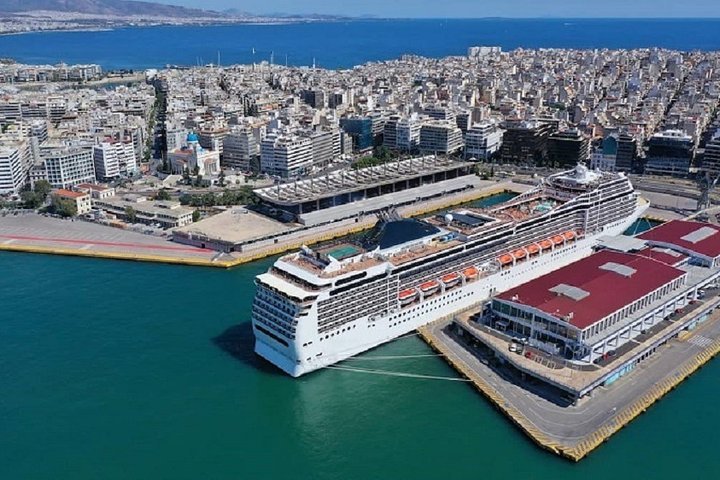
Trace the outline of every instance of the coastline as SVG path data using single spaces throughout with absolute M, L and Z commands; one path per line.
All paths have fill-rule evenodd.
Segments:
M 44 237 L 15 236 L 11 234 L 0 235 L 0 251 L 68 256 L 88 257 L 92 258 L 219 268 L 228 269 L 248 263 L 299 249 L 304 245 L 324 242 L 358 233 L 372 228 L 378 220 L 373 216 L 368 216 L 358 223 L 327 230 L 267 247 L 249 251 L 226 254 L 212 250 L 197 249 L 173 242 L 154 243 L 145 245 L 131 244 L 125 238 L 112 239 L 113 241 L 103 238 L 106 234 L 121 235 L 124 231 L 115 231 L 109 227 L 81 222 L 74 224 L 75 228 L 92 226 L 93 238 L 83 237 L 68 232 L 67 228 L 62 228 L 63 238 L 55 238 L 56 233 L 46 228 Z M 508 191 L 517 191 L 519 186 L 506 183 L 501 184 L 416 205 L 409 205 L 400 209 L 402 216 L 408 218 L 474 201 L 478 201 Z M 178 255 L 172 254 L 169 249 L 178 250 Z M 116 243 L 120 239 L 124 243 Z
M 57 29 L 43 29 L 35 31 L 25 31 L 1 32 L 0 37 L 7 36 L 25 35 L 29 34 L 50 33 L 78 32 L 100 32 L 113 31 L 118 28 L 111 28 L 79 28 Z
M 68 33 L 75 32 L 79 33 L 108 32 L 124 29 L 168 27 L 221 27 L 225 26 L 230 27 L 247 25 L 258 26 L 279 26 L 299 24 L 334 23 L 340 22 L 359 21 L 364 21 L 364 19 L 349 18 L 347 19 L 321 19 L 303 18 L 298 19 L 250 20 L 224 21 L 194 22 L 162 23 L 153 23 L 139 24 L 131 22 L 117 24 L 111 27 L 92 27 L 80 26 L 76 28 L 58 28 L 42 29 L 31 31 L 26 30 L 16 31 L 0 32 L 0 37 L 18 35 L 52 33 Z

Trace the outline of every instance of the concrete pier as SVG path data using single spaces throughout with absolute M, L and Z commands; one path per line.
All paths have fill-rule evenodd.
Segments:
M 372 228 L 379 219 L 374 215 L 361 216 L 358 221 L 324 225 L 289 234 L 281 238 L 256 243 L 240 252 L 224 253 L 207 248 L 170 242 L 163 238 L 77 220 L 73 221 L 46 217 L 34 214 L 0 217 L 0 251 L 50 254 L 211 267 L 228 268 L 297 249 L 304 245 L 309 245 L 342 237 Z M 509 182 L 499 182 L 484 188 L 480 188 L 441 197 L 433 200 L 407 205 L 398 209 L 400 214 L 405 217 L 415 216 L 492 196 L 507 191 L 521 192 L 530 187 Z
M 481 345 L 476 347 L 452 327 L 453 319 L 443 319 L 420 329 L 420 335 L 435 350 L 442 353 L 452 367 L 465 377 L 497 408 L 537 444 L 544 449 L 573 461 L 579 461 L 639 415 L 720 352 L 720 311 L 716 311 L 707 320 L 691 331 L 683 331 L 680 335 L 661 346 L 635 369 L 608 387 L 600 387 L 588 398 L 582 399 L 574 404 L 551 387 L 535 380 L 530 381 L 516 370 L 498 361 L 492 351 Z

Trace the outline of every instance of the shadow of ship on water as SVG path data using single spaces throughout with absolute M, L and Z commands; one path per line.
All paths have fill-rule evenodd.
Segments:
M 277 375 L 284 375 L 279 369 L 253 352 L 255 339 L 252 329 L 252 324 L 248 321 L 228 328 L 216 337 L 212 338 L 212 342 L 219 348 L 237 360 L 249 366 L 265 373 Z

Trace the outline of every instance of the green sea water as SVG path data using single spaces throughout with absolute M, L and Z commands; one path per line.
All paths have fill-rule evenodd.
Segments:
M 466 383 L 398 377 L 326 369 L 294 380 L 255 357 L 249 320 L 255 275 L 268 269 L 271 259 L 228 271 L 210 269 L 0 252 L 0 479 L 280 479 L 497 479 L 654 478 L 715 478 L 720 467 L 715 438 L 720 422 L 716 399 L 720 394 L 720 362 L 712 362 L 578 465 L 541 451 Z M 437 357 L 372 361 L 367 357 L 433 353 L 415 336 L 376 349 L 347 364 L 455 378 L 455 373 Z

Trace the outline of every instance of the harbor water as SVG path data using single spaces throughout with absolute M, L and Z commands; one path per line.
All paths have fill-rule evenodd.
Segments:
M 258 262 L 227 271 L 210 269 L 25 254 L 0 253 L 1 277 L 0 348 L 0 470 L 4 479 L 119 479 L 136 478 L 211 479 L 272 478 L 326 479 L 401 478 L 428 479 L 445 477 L 451 470 L 453 478 L 492 478 L 561 479 L 598 477 L 614 471 L 635 478 L 696 478 L 720 469 L 720 460 L 711 441 L 720 420 L 712 399 L 720 393 L 720 363 L 714 361 L 580 464 L 570 464 L 537 448 L 470 386 L 462 382 L 401 377 L 328 369 L 294 380 L 255 357 L 249 319 L 253 291 L 252 276 L 264 271 L 273 260 Z M 372 360 L 373 356 L 431 355 L 432 351 L 413 335 L 344 362 L 348 366 L 455 378 L 455 373 L 437 356 Z
M 577 466 L 540 450 L 457 375 L 414 334 L 342 363 L 344 367 L 377 370 L 373 373 L 327 369 L 293 380 L 254 355 L 250 319 L 254 276 L 267 270 L 274 258 L 224 270 L 26 254 L 0 253 L 2 309 L 0 313 L 0 386 L 0 471 L 4 479 L 88 479 L 167 478 L 179 479 L 296 478 L 302 479 L 439 478 L 452 471 L 454 478 L 587 478 L 615 471 L 640 478 L 672 478 L 681 473 L 689 478 L 720 469 L 720 461 L 709 441 L 720 419 L 709 399 L 720 393 L 719 364 L 715 361 Z M 507 198 L 503 194 L 482 200 L 478 206 L 489 206 Z M 384 372 L 440 377 L 433 379 L 389 375 Z M 636 232 L 650 224 L 643 220 L 630 229 Z

